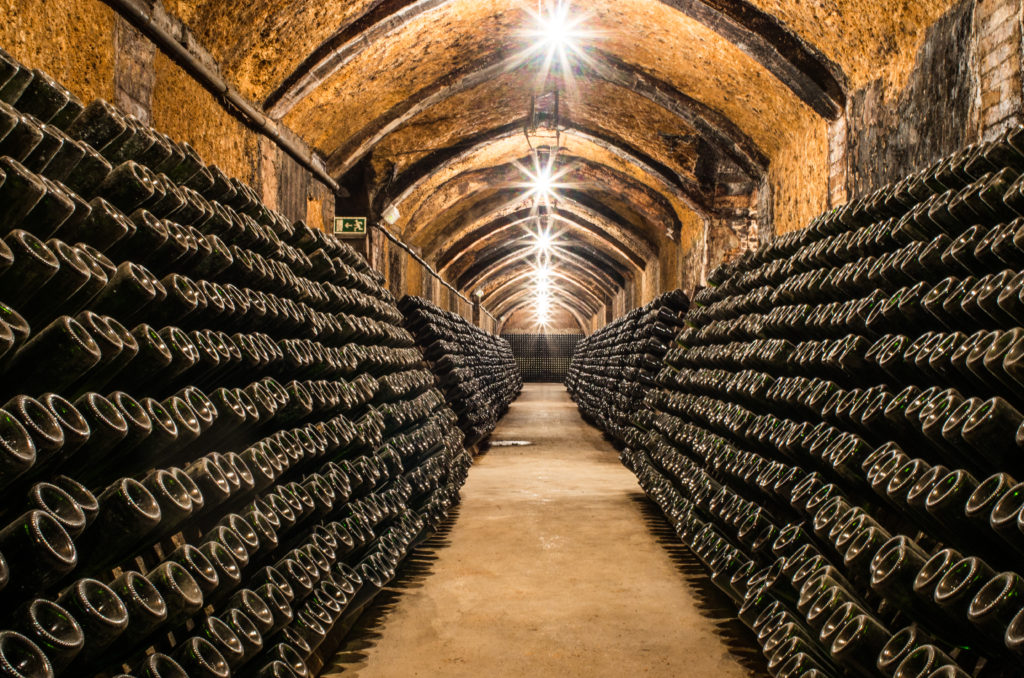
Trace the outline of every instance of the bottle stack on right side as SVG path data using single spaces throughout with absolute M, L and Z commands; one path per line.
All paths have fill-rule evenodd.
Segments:
M 630 420 L 634 412 L 641 407 L 648 390 L 656 384 L 655 379 L 670 342 L 683 322 L 691 300 L 681 289 L 663 294 L 644 306 L 637 308 L 579 342 L 570 364 L 566 380 L 567 389 L 582 415 L 605 431 L 615 442 L 621 442 L 630 429 Z
M 754 632 L 773 676 L 1019 677 L 1024 650 L 1024 331 L 1024 128 L 1017 127 L 993 142 L 971 146 L 889 186 L 816 219 L 804 230 L 787 235 L 711 273 L 709 287 L 699 291 L 651 389 L 625 431 L 622 458 L 722 590 L 735 601 L 739 618 Z

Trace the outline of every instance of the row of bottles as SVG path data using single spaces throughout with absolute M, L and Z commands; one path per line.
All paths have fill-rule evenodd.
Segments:
M 24 67 L 0 49 L 0 487 L 0 676 L 109 676 L 223 678 L 233 675 L 286 678 L 315 676 L 369 601 L 392 579 L 410 551 L 445 521 L 472 464 L 458 424 L 380 275 L 346 244 L 266 208 L 252 189 L 202 161 L 196 152 L 99 100 L 84 104 L 44 73 Z
M 459 425 L 466 437 L 466 445 L 475 445 L 490 434 L 522 388 L 522 377 L 507 340 L 475 327 L 458 314 L 443 310 L 422 297 L 406 296 L 397 303 L 405 317 L 404 326 L 415 338 L 444 392 L 447 401 L 459 418 Z
M 666 352 L 644 403 L 621 430 L 622 458 L 708 572 L 713 583 L 736 603 L 738 617 L 751 631 L 773 676 L 990 677 L 1017 675 L 1024 646 L 1024 493 L 1019 450 L 1024 446 L 1024 393 L 1018 381 L 1023 319 L 1019 292 L 1023 280 L 1024 128 L 1013 128 L 994 141 L 969 147 L 904 179 L 815 219 L 807 228 L 784 236 L 712 272 Z
M 671 341 L 682 324 L 690 302 L 684 291 L 676 290 L 662 295 L 643 307 L 636 309 L 579 342 L 572 358 L 566 378 L 567 389 L 583 415 L 614 437 L 621 439 L 632 412 L 642 405 L 644 396 L 652 384 Z

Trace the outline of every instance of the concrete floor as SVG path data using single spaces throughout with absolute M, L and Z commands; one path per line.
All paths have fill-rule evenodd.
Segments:
M 412 556 L 405 572 L 364 617 L 324 675 L 358 676 L 362 678 L 553 676 L 621 677 L 630 675 L 727 678 L 757 675 L 758 661 L 728 606 L 642 494 L 630 472 L 619 464 L 616 452 L 597 430 L 583 422 L 561 384 L 529 384 L 491 437 L 494 446 L 477 460 L 463 493 L 464 500 L 452 525 Z M 500 446 L 500 441 L 527 440 L 527 446 Z

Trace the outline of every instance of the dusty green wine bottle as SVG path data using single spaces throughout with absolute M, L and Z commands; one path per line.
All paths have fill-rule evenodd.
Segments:
M 49 301 L 55 299 L 69 299 L 86 286 L 93 274 L 85 260 L 84 252 L 78 248 L 56 239 L 52 239 L 45 243 L 58 262 L 58 271 L 37 289 L 30 302 L 26 304 L 28 319 L 33 325 L 42 327 L 61 314 L 58 310 L 58 306 Z
M 11 579 L 0 593 L 0 597 L 9 602 L 24 599 L 34 592 L 53 584 L 73 569 L 78 561 L 78 555 L 73 541 L 57 520 L 46 511 L 32 510 L 23 514 L 0 530 L 0 550 L 7 561 Z
M 15 117 L 15 125 L 0 142 L 0 153 L 15 161 L 24 163 L 30 155 L 42 141 L 44 136 L 41 127 L 41 123 L 31 115 L 18 112 Z
M 85 638 L 84 647 L 68 670 L 86 671 L 88 667 L 93 666 L 102 659 L 104 651 L 125 631 L 129 622 L 128 610 L 122 601 L 112 589 L 98 580 L 85 578 L 77 581 L 61 592 L 57 599 L 59 604 L 73 614 L 83 630 Z
M 102 354 L 96 342 L 80 323 L 67 316 L 62 316 L 30 338 L 14 358 L 5 375 L 14 389 L 33 394 L 41 394 L 45 392 L 60 392 L 80 378 L 100 362 Z
M 60 265 L 56 257 L 43 242 L 28 232 L 19 229 L 10 232 L 4 239 L 14 257 L 13 263 L 0 277 L 0 294 L 5 299 L 25 301 L 58 272 Z
M 0 188 L 0 230 L 6 232 L 18 228 L 24 219 L 42 198 L 46 191 L 46 185 L 40 177 L 26 168 L 20 163 L 9 157 L 3 157 L 0 161 L 0 169 L 4 174 L 4 180 Z
M 128 612 L 129 624 L 118 640 L 118 645 L 126 650 L 130 650 L 167 619 L 167 606 L 156 587 L 145 577 L 136 571 L 127 571 L 120 575 L 111 583 L 111 587 L 124 604 Z
M 101 99 L 97 99 L 92 101 L 69 127 L 67 131 L 69 135 L 86 143 L 98 150 L 102 150 L 106 145 L 124 133 L 127 129 L 127 123 L 123 115 L 116 107 Z
M 10 630 L 0 631 L 0 666 L 8 666 L 14 669 L 6 674 L 12 678 L 54 678 L 54 670 L 48 658 L 36 644 L 23 634 Z
M 132 546 L 140 542 L 158 526 L 161 516 L 159 504 L 146 487 L 137 481 L 129 478 L 123 478 L 108 486 L 98 497 L 100 511 L 95 521 L 82 536 L 81 545 L 90 568 L 96 570 L 125 556 Z
M 85 638 L 83 630 L 70 612 L 53 602 L 42 598 L 37 598 L 22 606 L 16 613 L 18 629 L 34 642 L 45 654 L 56 672 L 60 672 L 69 665 L 84 647 Z
M 201 609 L 203 604 L 203 595 L 196 581 L 181 564 L 171 561 L 166 561 L 152 571 L 148 576 L 150 580 L 156 587 L 166 602 L 168 610 L 167 623 L 173 627 L 182 623 Z

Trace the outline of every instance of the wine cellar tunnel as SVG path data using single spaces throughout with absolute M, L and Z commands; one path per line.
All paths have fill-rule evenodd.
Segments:
M 1024 100 L 1024 1 L 1001 0 L 0 0 L 0 677 L 173 678 L 505 675 L 1012 678 L 1024 675 Z

